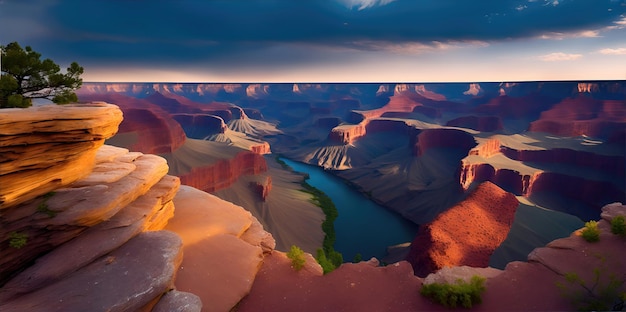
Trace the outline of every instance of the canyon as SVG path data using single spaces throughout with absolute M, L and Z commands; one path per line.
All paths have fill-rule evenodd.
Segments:
M 623 82 L 539 82 L 535 83 L 411 84 L 136 84 L 86 83 L 78 93 L 82 104 L 0 110 L 0 191 L 2 263 L 0 274 L 0 307 L 3 311 L 40 310 L 83 310 L 98 307 L 104 310 L 170 311 L 186 305 L 195 311 L 346 310 L 379 308 L 383 310 L 444 310 L 418 293 L 424 284 L 480 275 L 487 278 L 483 302 L 473 309 L 562 310 L 574 308 L 554 284 L 575 271 L 583 280 L 592 281 L 594 267 L 623 276 L 624 238 L 611 234 L 609 222 L 617 215 L 626 215 L 625 170 L 626 89 Z M 376 202 L 420 226 L 412 242 L 388 248 L 393 257 L 344 264 L 325 275 L 313 256 L 326 237 L 321 225 L 326 216 L 302 184 L 306 177 L 280 164 L 275 155 L 321 167 Z M 600 242 L 586 243 L 579 230 L 587 220 L 599 220 Z M 305 267 L 296 272 L 285 252 L 294 244 L 305 251 Z M 133 281 L 119 288 L 119 279 Z
M 166 125 L 184 129 L 186 137 L 171 145 L 170 152 L 158 153 L 170 162 L 170 174 L 180 176 L 184 183 L 221 195 L 253 212 L 266 228 L 281 228 L 266 216 L 275 202 L 266 200 L 275 190 L 275 172 L 267 172 L 274 160 L 266 155 L 274 153 L 294 160 L 319 166 L 338 176 L 374 201 L 419 225 L 426 224 L 461 201 L 480 184 L 487 181 L 516 196 L 525 215 L 538 215 L 540 210 L 554 211 L 554 218 L 570 219 L 565 215 L 572 215 L 583 221 L 597 218 L 603 205 L 617 201 L 626 202 L 625 168 L 625 144 L 620 141 L 626 120 L 625 88 L 622 82 L 555 82 L 444 84 L 116 84 L 99 83 L 87 84 L 78 92 L 81 100 L 104 100 L 130 103 L 133 108 L 150 107 L 168 112 Z M 537 127 L 559 118 L 572 124 L 580 123 L 607 130 L 584 133 L 573 128 Z M 521 216 L 513 228 L 525 227 L 544 244 L 555 238 L 533 224 L 520 224 Z M 121 132 L 109 142 L 131 148 L 139 131 Z M 510 253 L 518 255 L 506 261 L 523 260 L 525 254 L 538 244 Z M 561 229 L 560 235 L 566 235 L 579 225 L 563 221 L 570 226 Z M 278 245 L 285 250 L 290 246 L 278 238 Z M 217 142 L 228 143 L 227 147 L 218 147 Z

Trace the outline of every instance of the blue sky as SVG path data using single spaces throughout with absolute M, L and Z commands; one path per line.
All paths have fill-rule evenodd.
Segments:
M 0 44 L 19 41 L 63 65 L 75 60 L 85 68 L 84 81 L 181 82 L 444 82 L 626 79 L 626 0 L 151 0 L 0 0 Z

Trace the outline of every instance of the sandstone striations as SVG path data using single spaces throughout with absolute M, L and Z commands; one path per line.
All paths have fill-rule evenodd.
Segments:
M 486 267 L 489 263 L 489 258 L 493 252 L 505 239 L 513 222 L 514 216 L 518 203 L 514 195 L 506 192 L 489 182 L 485 182 L 476 188 L 466 199 L 441 214 L 429 224 L 421 226 L 417 235 L 412 244 L 408 259 L 413 266 L 416 275 L 424 276 L 447 266 L 457 266 L 466 265 L 476 267 Z
M 115 134 L 122 119 L 122 114 L 117 107 L 103 103 L 94 103 L 87 105 L 45 106 L 27 110 L 15 109 L 3 109 L 0 113 L 0 185 L 0 209 L 5 209 L 71 183 L 88 174 L 94 164 L 95 151 L 109 138 Z

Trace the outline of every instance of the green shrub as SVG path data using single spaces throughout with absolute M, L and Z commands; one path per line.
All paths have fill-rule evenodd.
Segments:
M 9 235 L 9 246 L 14 248 L 16 249 L 20 249 L 26 245 L 28 240 L 28 235 L 23 233 L 13 232 L 12 231 Z
M 599 236 L 600 232 L 596 221 L 589 221 L 585 223 L 585 226 L 581 233 L 583 238 L 587 241 L 590 242 L 595 242 L 599 241 Z
M 354 257 L 352 262 L 354 263 L 358 263 L 362 261 L 363 259 L 361 254 L 359 253 L 357 253 Z
M 298 247 L 294 245 L 292 245 L 287 255 L 288 258 L 291 259 L 292 267 L 297 271 L 301 270 L 303 268 L 306 261 L 304 257 L 304 254 L 303 250 Z
M 484 283 L 486 279 L 476 275 L 471 278 L 469 283 L 461 279 L 458 279 L 455 284 L 441 283 L 435 283 L 424 285 L 420 292 L 423 295 L 430 298 L 436 302 L 448 307 L 454 308 L 460 305 L 466 308 L 471 308 L 473 304 L 481 303 L 482 299 L 481 296 L 485 289 Z
M 620 215 L 621 216 L 615 216 L 615 217 L 611 219 L 611 232 L 616 235 L 626 235 L 626 226 L 625 217 Z
M 316 260 L 320 265 L 323 269 L 323 273 L 326 274 L 332 272 L 336 267 L 326 256 L 325 252 L 322 248 L 318 248 L 317 251 Z
M 601 260 L 601 265 L 593 269 L 593 279 L 590 284 L 583 280 L 576 272 L 569 272 L 564 275 L 566 283 L 556 282 L 556 286 L 560 289 L 564 297 L 568 298 L 577 309 L 581 311 L 607 311 L 623 305 L 626 293 L 622 292 L 620 294 L 620 289 L 624 283 L 624 280 L 619 279 L 615 273 L 606 274 L 605 258 L 599 255 L 595 255 Z

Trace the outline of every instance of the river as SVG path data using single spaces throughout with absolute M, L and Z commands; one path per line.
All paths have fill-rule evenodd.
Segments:
M 358 252 L 362 257 L 364 261 L 374 257 L 380 260 L 387 254 L 386 249 L 389 246 L 412 241 L 417 232 L 418 226 L 412 222 L 403 218 L 398 214 L 375 203 L 348 185 L 344 181 L 319 167 L 293 161 L 285 158 L 281 158 L 285 163 L 298 172 L 307 173 L 310 177 L 307 182 L 330 197 L 338 210 L 338 216 L 334 224 L 336 234 L 335 249 L 343 254 L 344 261 L 348 262 L 352 260 Z

